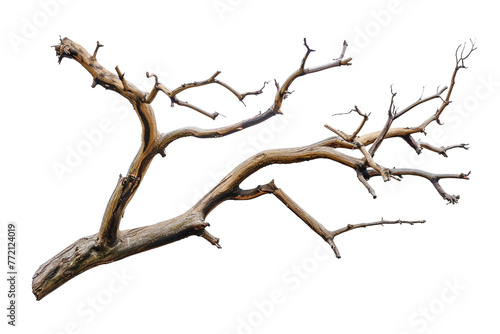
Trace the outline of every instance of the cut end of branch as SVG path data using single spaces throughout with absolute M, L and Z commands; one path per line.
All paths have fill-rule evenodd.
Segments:
M 340 259 L 341 257 L 340 251 L 339 250 L 335 244 L 333 238 L 328 238 L 330 239 L 327 239 L 328 244 L 329 244 L 334 252 L 335 255 L 337 259 Z
M 219 243 L 220 239 L 215 237 L 209 233 L 206 229 L 203 229 L 202 233 L 199 235 L 202 237 L 213 245 L 220 249 L 222 248 Z

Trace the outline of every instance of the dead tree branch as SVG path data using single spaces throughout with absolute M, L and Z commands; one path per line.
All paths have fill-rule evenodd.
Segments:
M 438 182 L 443 178 L 468 179 L 469 174 L 438 174 L 416 169 L 388 168 L 382 166 L 374 160 L 374 155 L 385 139 L 398 137 L 402 138 L 418 151 L 425 148 L 446 156 L 446 150 L 457 147 L 467 148 L 465 144 L 455 145 L 440 149 L 414 140 L 412 135 L 421 132 L 433 121 L 439 122 L 439 117 L 449 103 L 458 70 L 465 67 L 464 62 L 475 48 L 474 43 L 468 53 L 464 45 L 461 52 L 457 54 L 456 63 L 447 97 L 440 97 L 446 88 L 426 98 L 420 99 L 398 113 L 394 105 L 394 92 L 392 96 L 386 124 L 380 131 L 359 135 L 368 117 L 355 106 L 354 110 L 364 119 L 351 136 L 330 126 L 326 126 L 338 135 L 309 145 L 293 148 L 274 149 L 261 152 L 242 162 L 186 212 L 176 217 L 152 225 L 121 231 L 119 227 L 123 212 L 139 186 L 153 158 L 158 154 L 165 156 L 165 149 L 175 140 L 186 137 L 207 138 L 222 137 L 255 125 L 281 113 L 281 107 L 291 85 L 298 77 L 340 66 L 350 65 L 351 58 L 343 59 L 348 45 L 344 42 L 340 57 L 327 64 L 310 68 L 306 68 L 306 62 L 313 51 L 304 39 L 306 50 L 299 68 L 288 77 L 281 86 L 276 83 L 277 91 L 271 106 L 264 112 L 232 125 L 211 129 L 188 127 L 164 133 L 158 131 L 151 103 L 160 91 L 170 97 L 172 103 L 191 108 L 213 118 L 217 116 L 178 100 L 176 96 L 186 90 L 212 84 L 217 84 L 227 89 L 241 101 L 248 95 L 259 95 L 262 90 L 240 94 L 228 85 L 216 79 L 220 72 L 218 71 L 206 80 L 182 85 L 172 91 L 159 82 L 156 75 L 147 73 L 147 77 L 154 77 L 155 83 L 150 93 L 144 93 L 127 80 L 117 65 L 115 74 L 107 70 L 96 61 L 96 54 L 101 44 L 97 44 L 96 50 L 92 56 L 82 47 L 65 37 L 55 47 L 59 62 L 64 58 L 73 59 L 83 66 L 93 77 L 93 87 L 98 85 L 116 92 L 126 98 L 133 105 L 142 125 L 142 145 L 125 176 L 120 176 L 118 183 L 109 201 L 98 233 L 78 240 L 42 265 L 34 275 L 32 287 L 37 299 L 41 299 L 74 277 L 85 271 L 101 264 L 117 261 L 126 257 L 174 242 L 193 235 L 201 237 L 220 249 L 219 239 L 209 233 L 206 218 L 215 207 L 228 200 L 250 200 L 271 193 L 285 205 L 331 246 L 336 256 L 340 258 L 340 253 L 334 242 L 335 236 L 357 228 L 388 224 L 417 224 L 425 221 L 381 220 L 373 223 L 357 224 L 331 231 L 317 221 L 272 181 L 251 189 L 241 189 L 242 182 L 261 169 L 274 164 L 289 164 L 321 159 L 327 159 L 354 170 L 359 180 L 375 198 L 375 192 L 368 182 L 373 176 L 381 176 L 387 181 L 409 175 L 427 179 L 444 199 L 453 204 L 458 201 L 459 196 L 447 194 Z M 439 110 L 417 127 L 391 128 L 393 120 L 418 106 L 439 97 L 443 102 Z M 341 149 L 358 150 L 363 153 L 363 158 L 357 158 L 341 151 Z

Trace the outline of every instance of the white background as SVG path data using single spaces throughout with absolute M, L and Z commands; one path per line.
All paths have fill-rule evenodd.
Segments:
M 496 147 L 500 81 L 497 13 L 491 1 L 353 1 L 275 1 L 237 0 L 112 2 L 33 0 L 2 2 L 1 123 L 0 133 L 2 182 L 0 196 L 2 254 L 6 254 L 6 226 L 9 221 L 18 225 L 18 328 L 6 325 L 7 286 L 4 278 L 1 285 L 2 333 L 55 333 L 160 332 L 171 333 L 407 333 L 499 333 L 498 242 Z M 329 124 L 350 133 L 360 120 L 353 115 L 331 117 L 335 113 L 348 111 L 355 105 L 371 115 L 366 132 L 382 128 L 390 99 L 390 84 L 397 93 L 396 105 L 403 108 L 421 95 L 432 94 L 439 85 L 449 85 L 456 46 L 472 38 L 478 46 L 459 75 L 452 105 L 447 109 L 443 126 L 431 125 L 426 140 L 440 145 L 470 143 L 470 150 L 450 150 L 448 159 L 430 152 L 417 156 L 402 140 L 385 141 L 376 157 L 382 165 L 419 168 L 435 172 L 456 173 L 472 171 L 471 181 L 453 180 L 442 182 L 448 192 L 462 195 L 458 205 L 448 205 L 426 180 L 407 177 L 403 182 L 371 180 L 379 197 L 374 201 L 351 170 L 326 160 L 264 169 L 244 182 L 248 188 L 272 180 L 328 228 L 381 219 L 427 219 L 425 225 L 372 227 L 338 236 L 337 243 L 343 257 L 338 261 L 318 237 L 272 195 L 250 201 L 223 204 L 208 216 L 211 233 L 221 238 L 221 251 L 196 236 L 83 273 L 38 302 L 31 293 L 31 278 L 37 267 L 80 237 L 97 233 L 104 208 L 120 173 L 125 174 L 140 144 L 140 125 L 133 111 L 121 97 L 100 87 L 91 88 L 91 77 L 76 62 L 66 59 L 59 66 L 52 45 L 57 44 L 59 35 L 66 36 L 93 52 L 97 39 L 105 46 L 97 53 L 99 62 L 112 71 L 117 64 L 129 80 L 148 91 L 153 81 L 145 79 L 145 71 L 156 72 L 167 87 L 207 78 L 217 70 L 223 71 L 219 78 L 241 91 L 257 90 L 266 79 L 281 82 L 298 67 L 304 53 L 303 37 L 315 51 L 307 61 L 310 67 L 338 58 L 344 38 L 350 45 L 345 56 L 353 56 L 352 65 L 300 78 L 290 88 L 295 91 L 283 104 L 284 115 L 229 137 L 208 140 L 184 139 L 169 146 L 166 158 L 157 157 L 122 220 L 123 229 L 155 223 L 181 213 L 235 165 L 261 149 L 305 145 L 332 135 L 323 125 Z M 161 132 L 188 125 L 210 128 L 248 118 L 271 105 L 275 87 L 271 83 L 261 96 L 248 96 L 245 107 L 220 86 L 200 88 L 178 96 L 207 110 L 225 114 L 214 121 L 183 107 L 171 108 L 164 95 L 153 103 Z M 395 126 L 415 126 L 436 110 L 437 100 L 400 119 Z M 71 151 L 85 146 L 87 153 L 58 177 L 53 165 L 66 163 Z M 91 145 L 84 133 L 96 135 Z

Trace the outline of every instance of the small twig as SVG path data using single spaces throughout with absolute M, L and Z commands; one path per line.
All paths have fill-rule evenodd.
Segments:
M 425 98 L 420 97 L 417 101 L 400 111 L 394 116 L 394 119 L 396 119 L 403 115 L 407 112 L 416 107 L 433 99 L 440 98 L 442 99 L 441 96 L 442 93 L 447 90 L 448 86 L 447 88 L 446 86 L 440 89 L 439 90 L 439 86 L 436 93 Z M 422 93 L 423 95 L 423 90 Z
M 457 148 L 461 148 L 467 150 L 469 149 L 469 144 L 463 144 L 465 143 L 460 144 L 452 145 L 444 147 L 445 146 L 437 147 L 427 143 L 421 142 L 420 141 L 420 145 L 424 148 L 437 153 L 445 157 L 449 157 L 448 156 L 446 152 L 451 149 Z
M 262 93 L 265 86 L 268 82 L 265 82 L 261 89 L 255 91 L 240 93 L 233 88 L 229 85 L 224 82 L 217 80 L 216 78 L 222 71 L 216 71 L 212 76 L 205 80 L 201 81 L 197 81 L 190 83 L 183 84 L 173 90 L 169 89 L 160 83 L 159 84 L 157 78 L 155 75 L 156 81 L 155 86 L 152 90 L 158 89 L 156 90 L 164 92 L 170 99 L 172 108 L 176 104 L 188 107 L 214 119 L 220 113 L 209 113 L 198 107 L 196 107 L 186 102 L 183 102 L 177 99 L 177 95 L 184 91 L 188 89 L 200 87 L 211 84 L 217 84 L 225 88 L 238 98 L 239 102 L 240 101 L 246 106 L 243 100 L 246 96 L 251 95 L 258 95 Z M 149 95 L 146 101 L 150 103 L 156 94 L 153 90 Z
M 369 153 L 371 157 L 373 157 L 376 151 L 380 146 L 382 142 L 387 134 L 395 118 L 395 114 L 394 97 L 395 97 L 397 93 L 394 93 L 392 89 L 392 84 L 391 87 L 391 100 L 388 112 L 388 118 L 384 127 L 375 141 L 371 147 L 370 146 Z
M 353 224 L 349 224 L 345 227 L 336 230 L 331 232 L 331 240 L 330 244 L 334 250 L 337 258 L 341 258 L 340 253 L 335 245 L 334 240 L 335 237 L 341 234 L 358 228 L 362 228 L 379 225 L 383 226 L 385 224 L 407 224 L 411 225 L 418 224 L 422 224 L 426 222 L 425 220 L 411 221 L 395 220 L 397 221 L 387 221 L 382 218 L 380 221 L 368 223 Z
M 469 180 L 470 173 L 450 174 L 437 174 L 417 169 L 401 168 L 392 168 L 389 174 L 399 176 L 410 175 L 417 176 L 425 178 L 431 182 L 431 183 L 443 198 L 448 201 L 448 204 L 456 204 L 461 196 L 455 195 L 451 195 L 446 192 L 438 182 L 442 179 L 462 179 Z M 376 176 L 380 176 L 380 172 L 376 170 L 367 170 L 366 172 L 369 177 Z
M 346 40 L 344 40 L 343 45 L 343 47 L 339 58 L 338 59 L 340 60 L 344 58 L 345 53 L 348 46 L 348 42 L 347 44 Z
M 211 234 L 205 229 L 204 228 L 199 236 L 204 238 L 205 239 L 213 245 L 220 249 L 222 248 L 219 243 L 220 239 L 216 237 Z
M 236 96 L 240 102 L 241 102 L 246 106 L 244 102 L 244 98 L 249 95 L 258 95 L 263 93 L 263 90 L 268 82 L 269 81 L 265 81 L 262 87 L 258 90 L 251 92 L 240 93 L 233 88 L 227 84 L 223 82 L 216 79 L 213 82 L 222 86 L 228 90 Z
M 197 81 L 190 83 L 183 84 L 177 88 L 173 89 L 171 94 L 169 97 L 173 98 L 178 94 L 188 89 L 204 86 L 213 83 L 215 78 L 222 72 L 220 71 L 216 71 L 211 77 L 205 80 L 201 81 Z
M 301 76 L 307 75 L 313 73 L 319 72 L 333 67 L 346 66 L 351 65 L 350 62 L 352 58 L 343 59 L 339 59 L 329 63 L 319 66 L 311 68 L 305 68 L 305 64 L 308 57 L 310 53 L 315 51 L 308 46 L 305 37 L 304 39 L 304 45 L 306 46 L 307 50 L 302 60 L 299 68 L 287 78 L 281 87 L 280 86 L 275 79 L 275 83 L 277 88 L 277 92 L 275 96 L 273 107 L 279 114 L 280 112 L 281 106 L 285 97 L 289 94 L 290 90 L 289 89 L 294 80 Z M 347 44 L 344 40 L 343 50 L 341 54 L 343 54 L 347 48 Z
M 370 114 L 365 114 L 361 113 L 361 112 L 355 104 L 354 109 L 359 115 L 363 117 L 362 121 L 358 127 L 349 138 L 351 142 L 357 136 L 362 129 L 368 119 Z
M 158 86 L 159 84 L 157 75 L 153 73 L 151 74 L 148 72 L 146 72 L 146 76 L 147 78 L 154 77 L 155 79 L 155 83 L 150 93 L 146 96 L 145 101 L 147 104 L 151 104 L 157 95 L 158 91 Z
M 338 113 L 331 115 L 334 116 L 343 115 L 347 115 L 351 113 L 352 111 L 356 111 L 357 114 L 363 117 L 363 118 L 360 124 L 356 130 L 349 136 L 342 132 L 347 137 L 341 137 L 345 140 L 349 142 L 353 142 L 353 140 L 359 133 L 362 129 L 368 119 L 370 115 L 371 114 L 366 114 L 362 113 L 356 105 L 355 105 L 353 109 L 352 108 L 349 112 L 343 113 Z M 340 130 L 337 130 L 329 126 L 325 125 L 328 129 L 336 133 L 338 133 L 335 131 L 337 131 L 341 132 Z
M 97 43 L 97 44 L 94 52 L 92 58 L 94 60 L 96 60 L 97 53 L 100 47 L 104 47 L 104 45 L 100 44 L 98 40 Z
M 349 140 L 349 136 L 347 134 L 340 130 L 334 128 L 327 124 L 323 125 L 328 129 L 336 134 L 344 140 L 350 142 L 352 142 L 352 140 Z
M 120 67 L 116 66 L 115 69 L 118 75 L 118 76 L 122 83 L 124 88 L 124 90 L 129 91 L 129 86 L 127 82 L 124 77 L 125 73 L 122 73 L 119 68 Z
M 375 190 L 374 190 L 365 178 L 363 174 L 358 169 L 356 172 L 359 180 L 367 189 L 374 199 L 378 198 L 377 197 Z
M 315 52 L 316 50 L 310 48 L 307 43 L 306 38 L 304 38 L 303 41 L 304 41 L 304 45 L 307 49 L 306 53 L 303 58 L 301 62 L 300 70 L 303 72 L 305 68 L 305 64 L 311 52 Z
M 187 102 L 178 100 L 176 97 L 173 101 L 174 102 L 179 105 L 182 106 L 190 108 L 214 120 L 220 114 L 217 112 L 211 113 L 206 111 Z

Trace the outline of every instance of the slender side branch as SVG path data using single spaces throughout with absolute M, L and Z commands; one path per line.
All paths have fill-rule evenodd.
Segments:
M 275 110 L 270 109 L 263 113 L 260 113 L 251 118 L 235 123 L 231 125 L 212 129 L 203 129 L 196 127 L 186 127 L 162 134 L 158 146 L 158 153 L 164 156 L 166 147 L 176 140 L 184 137 L 207 138 L 216 138 L 226 136 L 243 130 L 249 127 L 259 124 L 276 115 Z
M 364 175 L 364 173 L 359 170 L 356 170 L 356 173 L 359 181 L 366 187 L 368 191 L 372 196 L 375 200 L 377 197 L 376 193 L 375 191 L 368 182 Z
M 211 234 L 205 229 L 203 229 L 200 235 L 202 237 L 208 241 L 210 243 L 220 249 L 221 248 L 222 248 L 219 243 L 220 239 L 216 237 L 215 237 Z
M 396 113 L 395 112 L 394 98 L 397 93 L 392 92 L 392 85 L 391 88 L 391 100 L 388 112 L 388 118 L 384 127 L 380 132 L 379 135 L 371 147 L 369 151 L 369 156 L 373 157 L 376 151 L 380 146 L 382 142 L 386 137 L 389 130 L 395 118 Z
M 158 82 L 158 77 L 154 74 L 145 73 L 147 77 L 155 77 L 155 84 L 152 90 L 146 99 L 146 103 L 152 103 L 158 92 L 161 91 L 167 95 L 170 99 L 172 108 L 175 104 L 192 109 L 204 115 L 214 119 L 220 114 L 216 112 L 212 113 L 206 111 L 187 102 L 182 101 L 177 98 L 177 95 L 186 90 L 212 84 L 217 84 L 225 88 L 233 94 L 245 105 L 244 98 L 249 95 L 257 95 L 262 94 L 264 88 L 267 82 L 265 82 L 262 88 L 258 90 L 242 93 L 240 93 L 229 85 L 215 78 L 222 72 L 217 71 L 208 79 L 201 81 L 196 81 L 191 83 L 183 84 L 175 89 L 171 90 L 162 84 Z
M 216 112 L 211 113 L 206 111 L 187 102 L 181 101 L 176 98 L 173 99 L 174 103 L 178 104 L 178 105 L 190 108 L 204 115 L 213 119 L 215 119 L 219 114 L 220 113 Z
M 307 50 L 306 53 L 303 58 L 301 63 L 300 70 L 303 71 L 305 70 L 305 64 L 310 54 L 311 53 L 317 51 L 310 48 L 307 43 L 306 38 L 304 38 L 304 46 L 305 46 Z
M 337 247 L 334 242 L 334 238 L 338 235 L 358 228 L 363 228 L 371 226 L 375 226 L 379 225 L 384 226 L 384 224 L 407 224 L 411 225 L 418 224 L 422 224 L 426 222 L 425 220 L 411 221 L 395 220 L 397 221 L 387 221 L 382 218 L 380 221 L 368 223 L 353 224 L 349 224 L 345 227 L 336 230 L 331 232 L 332 247 L 335 253 L 337 258 L 341 258 L 340 253 Z
M 348 139 L 351 141 L 358 136 L 359 132 L 361 131 L 369 117 L 370 114 L 363 114 L 356 105 L 353 110 L 354 110 L 363 118 L 362 121 L 358 127 Z
M 96 60 L 97 53 L 100 47 L 101 47 L 105 46 L 98 42 L 97 40 L 97 44 L 94 52 L 92 57 L 94 61 L 95 60 Z
M 298 77 L 325 70 L 329 68 L 341 66 L 346 66 L 351 65 L 350 61 L 353 59 L 349 57 L 350 58 L 345 59 L 343 58 L 348 44 L 344 40 L 343 48 L 341 53 L 341 57 L 337 59 L 330 63 L 316 67 L 310 68 L 305 68 L 305 65 L 310 53 L 315 51 L 310 48 L 307 44 L 306 40 L 304 38 L 304 44 L 306 48 L 306 53 L 303 58 L 301 62 L 300 68 L 290 75 L 285 81 L 281 87 L 280 87 L 276 81 L 275 82 L 278 89 L 277 94 L 276 92 L 273 108 L 280 112 L 283 101 L 286 97 L 290 94 L 289 89 L 291 85 Z
M 265 81 L 262 87 L 258 90 L 249 92 L 241 93 L 240 93 L 233 88 L 227 84 L 223 82 L 216 79 L 215 78 L 214 83 L 218 84 L 224 87 L 232 93 L 246 106 L 244 102 L 244 98 L 247 96 L 252 95 L 257 95 L 262 94 L 265 87 L 269 82 L 270 81 Z
M 395 114 L 394 119 L 396 119 L 400 117 L 409 111 L 413 109 L 418 106 L 435 99 L 441 98 L 442 93 L 447 90 L 447 89 L 446 85 L 444 88 L 438 89 L 436 93 L 425 98 L 420 97 L 417 101 L 411 104 L 402 110 Z
M 328 242 L 330 235 L 330 231 L 327 229 L 313 217 L 308 213 L 294 201 L 293 201 L 291 197 L 286 194 L 282 189 L 276 188 L 273 194 L 286 206 L 302 220 L 316 233 L 320 236 L 326 241 Z
M 448 156 L 446 152 L 451 149 L 457 148 L 461 148 L 467 150 L 469 149 L 469 144 L 463 144 L 465 143 L 460 144 L 452 145 L 444 147 L 445 146 L 437 147 L 427 143 L 421 142 L 420 141 L 420 146 L 429 150 L 437 153 L 445 157 L 449 157 Z
M 334 128 L 327 124 L 324 125 L 326 128 L 335 133 L 345 141 L 349 143 L 351 143 L 355 144 L 355 140 L 359 133 L 361 131 L 369 117 L 370 114 L 365 114 L 361 113 L 361 112 L 357 106 L 353 106 L 355 108 L 348 112 L 342 114 L 348 114 L 352 112 L 352 111 L 356 111 L 359 115 L 363 117 L 362 121 L 356 130 L 350 135 L 348 135 L 342 131 Z M 341 114 L 334 114 L 333 116 L 339 115 L 343 115 Z
M 437 174 L 417 169 L 401 168 L 393 168 L 390 170 L 390 174 L 402 177 L 402 176 L 409 175 L 422 177 L 429 180 L 443 198 L 448 201 L 448 204 L 456 204 L 461 196 L 457 195 L 451 195 L 446 192 L 439 183 L 440 180 L 449 178 L 456 179 L 462 179 L 469 180 L 470 172 L 466 173 L 454 174 Z M 380 172 L 376 170 L 367 170 L 366 173 L 369 177 L 376 176 L 380 176 Z
M 450 98 L 456 82 L 456 77 L 460 69 L 465 69 L 466 67 L 464 63 L 467 58 L 477 49 L 474 42 L 471 39 L 471 46 L 469 51 L 465 52 L 466 48 L 466 43 L 465 43 L 457 48 L 455 55 L 456 60 L 455 64 L 455 68 L 452 75 L 447 95 L 442 101 L 441 105 L 438 109 L 435 114 L 430 117 L 425 121 L 421 124 L 419 128 L 424 129 L 429 124 L 434 121 L 440 124 L 439 118 L 445 109 L 451 102 Z M 461 48 L 460 57 L 458 53 Z

